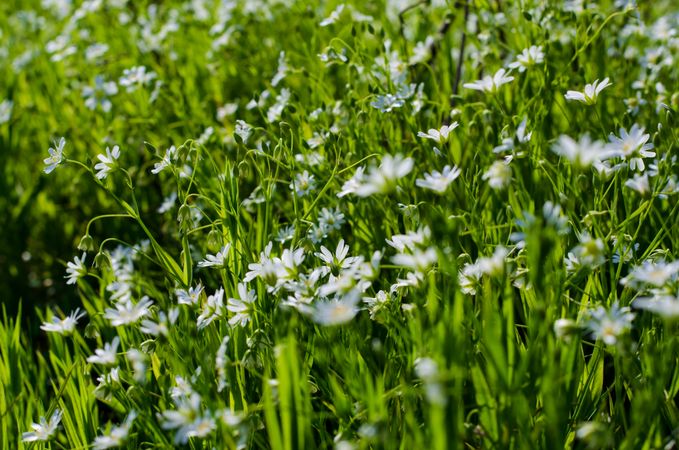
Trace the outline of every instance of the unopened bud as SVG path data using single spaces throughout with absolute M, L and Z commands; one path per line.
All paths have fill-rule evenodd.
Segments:
M 94 251 L 95 249 L 94 245 L 94 241 L 90 234 L 88 233 L 81 238 L 77 248 L 82 251 Z

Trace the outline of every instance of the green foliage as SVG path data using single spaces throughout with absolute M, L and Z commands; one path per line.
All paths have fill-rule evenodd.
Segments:
M 677 65 L 679 12 L 671 1 L 633 6 L 631 1 L 382 2 L 226 1 L 43 1 L 3 2 L 0 8 L 0 289 L 4 313 L 0 329 L 0 448 L 9 448 L 397 448 L 672 448 L 677 437 L 679 270 L 677 123 L 679 104 Z

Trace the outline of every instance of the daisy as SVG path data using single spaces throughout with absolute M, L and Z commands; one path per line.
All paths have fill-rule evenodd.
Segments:
M 596 103 L 599 93 L 605 88 L 613 84 L 609 82 L 609 78 L 605 78 L 600 84 L 598 78 L 594 83 L 585 85 L 584 92 L 569 90 L 565 95 L 566 100 L 573 100 L 582 102 L 588 105 L 592 105 Z

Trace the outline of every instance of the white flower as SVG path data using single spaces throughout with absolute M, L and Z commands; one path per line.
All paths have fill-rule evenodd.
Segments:
M 630 329 L 634 318 L 634 313 L 631 312 L 629 307 L 620 307 L 616 301 L 607 311 L 603 306 L 600 306 L 590 313 L 589 319 L 587 322 L 587 327 L 592 333 L 595 339 L 602 339 L 605 344 L 610 345 L 615 345 L 620 337 Z
M 313 314 L 313 320 L 318 323 L 325 326 L 330 326 L 343 324 L 352 320 L 358 312 L 357 304 L 359 299 L 357 295 L 350 294 L 338 299 L 323 301 L 316 303 Z
M 580 238 L 580 243 L 569 253 L 568 257 L 571 261 L 573 270 L 583 266 L 593 269 L 604 263 L 606 259 L 604 243 L 601 239 L 592 237 L 587 233 L 583 233 Z
M 199 283 L 196 287 L 189 287 L 188 291 L 183 289 L 179 289 L 175 291 L 177 298 L 179 304 L 192 305 L 197 305 L 201 294 L 205 288 Z
M 503 68 L 497 71 L 492 77 L 488 75 L 482 79 L 474 82 L 463 84 L 465 88 L 477 90 L 490 93 L 496 93 L 499 87 L 514 80 L 514 76 L 507 76 L 507 71 Z
M 582 136 L 578 142 L 566 135 L 561 135 L 557 143 L 552 148 L 553 152 L 567 159 L 576 166 L 583 168 L 590 167 L 592 164 L 600 162 L 618 155 L 618 152 L 608 147 L 600 141 L 592 141 L 588 135 Z
M 95 82 L 94 86 L 85 86 L 82 90 L 82 97 L 85 98 L 85 106 L 91 110 L 95 110 L 99 105 L 104 112 L 109 112 L 112 106 L 111 102 L 108 98 L 108 96 L 118 94 L 118 88 L 115 82 L 106 82 L 102 76 L 99 75 L 95 77 Z
M 449 125 L 443 125 L 439 130 L 433 129 L 429 129 L 427 133 L 421 131 L 416 135 L 419 137 L 430 139 L 440 144 L 447 142 L 449 137 L 449 133 L 459 126 L 459 122 L 454 122 Z
M 41 417 L 39 423 L 33 423 L 31 427 L 33 431 L 29 432 L 24 432 L 22 435 L 22 442 L 50 441 L 55 435 L 62 416 L 62 411 L 57 408 L 53 413 L 48 421 L 43 417 Z
M 314 176 L 310 174 L 306 169 L 302 173 L 298 173 L 295 177 L 294 181 L 290 183 L 290 189 L 295 191 L 295 192 L 298 197 L 302 197 L 308 194 L 315 189 L 315 181 Z
M 331 12 L 329 16 L 321 21 L 319 25 L 322 27 L 325 27 L 334 23 L 338 20 L 345 7 L 345 5 L 344 4 L 340 4 Z
M 41 325 L 41 329 L 47 332 L 55 332 L 64 335 L 69 335 L 74 331 L 78 321 L 81 318 L 87 313 L 81 312 L 79 307 L 68 316 L 63 319 L 58 319 L 57 317 L 53 317 L 51 322 L 46 322 Z
M 47 174 L 51 173 L 54 169 L 64 161 L 63 150 L 66 142 L 64 137 L 61 137 L 56 143 L 54 148 L 49 147 L 48 151 L 50 156 L 44 160 L 45 167 L 43 171 Z
M 543 51 L 542 46 L 536 46 L 534 45 L 524 50 L 517 57 L 517 61 L 511 63 L 509 66 L 510 69 L 517 69 L 521 72 L 523 72 L 527 69 L 535 65 L 540 64 L 544 62 L 544 55 Z
M 230 249 L 230 245 L 228 242 L 217 254 L 213 255 L 208 254 L 203 261 L 199 262 L 198 265 L 199 268 L 212 267 L 216 267 L 221 268 L 225 267 L 226 261 Z
M 424 179 L 416 179 L 416 185 L 419 187 L 432 190 L 440 194 L 446 191 L 448 187 L 461 173 L 460 169 L 455 166 L 452 167 L 448 165 L 443 168 L 442 172 L 434 171 L 429 174 L 425 174 Z
M 109 173 L 113 171 L 117 166 L 117 161 L 120 155 L 120 150 L 118 145 L 113 147 L 112 152 L 107 146 L 106 151 L 106 155 L 100 154 L 96 157 L 101 161 L 95 165 L 94 169 L 99 171 L 95 176 L 99 179 L 105 179 Z
M 90 356 L 87 358 L 87 362 L 95 364 L 109 365 L 113 365 L 116 363 L 117 351 L 120 341 L 119 337 L 116 336 L 111 343 L 107 343 L 104 345 L 104 349 L 95 349 L 95 355 Z
M 435 249 L 430 247 L 425 250 L 415 249 L 412 254 L 406 253 L 399 253 L 392 258 L 393 263 L 398 266 L 406 267 L 415 271 L 423 273 L 425 272 L 439 260 Z
M 88 270 L 85 264 L 86 253 L 82 253 L 82 259 L 77 256 L 75 257 L 73 262 L 67 262 L 67 275 L 64 277 L 67 278 L 67 284 L 74 284 L 81 278 L 87 275 Z
M 643 158 L 655 157 L 657 153 L 650 151 L 653 147 L 653 144 L 647 142 L 650 137 L 650 134 L 644 134 L 644 128 L 634 124 L 628 132 L 623 128 L 620 128 L 620 138 L 611 134 L 609 138 L 610 142 L 609 147 L 613 150 L 621 155 L 624 159 L 629 161 L 630 169 L 642 171 L 645 169 Z
M 92 445 L 95 450 L 103 450 L 122 446 L 128 437 L 131 426 L 137 415 L 136 411 L 131 411 L 126 418 L 123 424 L 111 428 L 108 433 L 101 436 L 96 437 Z
M 670 281 L 676 278 L 679 273 L 679 259 L 670 263 L 663 260 L 656 262 L 644 261 L 642 265 L 634 267 L 630 273 L 626 277 L 621 280 L 621 284 L 639 287 L 645 285 L 649 285 L 655 287 L 662 287 Z
M 229 320 L 229 325 L 244 327 L 250 320 L 253 306 L 256 299 L 256 294 L 254 289 L 248 291 L 245 283 L 239 283 L 237 288 L 239 295 L 239 299 L 229 298 L 227 302 L 227 310 L 234 314 Z
M 3 100 L 0 104 L 0 124 L 8 123 L 11 118 L 13 108 L 14 104 L 12 100 Z
M 631 179 L 626 180 L 624 186 L 633 190 L 637 192 L 642 195 L 650 194 L 650 186 L 647 172 L 642 175 L 638 175 Z
M 488 180 L 490 188 L 497 190 L 502 190 L 510 184 L 512 177 L 512 170 L 508 163 L 498 160 L 493 163 L 483 175 L 482 178 Z
M 104 317 L 110 321 L 112 326 L 116 326 L 129 325 L 135 323 L 149 314 L 149 307 L 154 303 L 147 296 L 143 296 L 138 303 L 134 304 L 129 300 L 117 303 L 114 308 L 108 308 L 105 310 Z
M 173 161 L 176 157 L 177 152 L 175 146 L 173 145 L 167 149 L 162 159 L 158 162 L 154 164 L 154 168 L 150 171 L 154 174 L 157 174 L 166 168 L 173 165 Z
M 247 144 L 247 142 L 252 132 L 252 127 L 243 120 L 237 120 L 235 128 L 235 134 L 239 136 L 242 140 L 243 144 Z
M 199 330 L 206 327 L 215 320 L 222 317 L 224 312 L 224 301 L 223 303 L 224 292 L 224 288 L 218 288 L 213 295 L 208 296 L 203 306 L 203 310 L 197 320 L 197 327 Z
M 645 297 L 637 298 L 633 303 L 634 307 L 646 310 L 659 315 L 667 319 L 676 319 L 679 315 L 679 295 L 672 295 L 659 293 L 650 297 Z
M 363 175 L 363 171 L 360 167 L 354 176 L 343 185 L 342 191 L 337 195 L 340 197 L 352 193 L 360 197 L 366 197 L 378 193 L 385 194 L 393 191 L 396 187 L 398 180 L 409 174 L 413 168 L 414 162 L 412 158 L 405 158 L 400 155 L 384 155 L 378 168 L 372 167 L 368 175 Z
M 146 72 L 146 66 L 136 66 L 129 69 L 125 69 L 122 76 L 119 80 L 120 85 L 126 88 L 127 92 L 131 92 L 137 89 L 138 86 L 143 86 L 151 82 L 157 75 L 153 72 Z
M 605 78 L 600 84 L 598 78 L 594 83 L 585 85 L 584 92 L 569 90 L 565 95 L 566 100 L 574 100 L 582 102 L 588 105 L 592 105 L 596 103 L 599 93 L 605 88 L 611 85 L 609 78 Z

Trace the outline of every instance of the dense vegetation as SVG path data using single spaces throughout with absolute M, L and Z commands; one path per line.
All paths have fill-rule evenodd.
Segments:
M 678 253 L 679 10 L 673 1 L 415 1 L 338 2 L 285 0 L 134 1 L 130 0 L 8 0 L 0 3 L 0 332 L 0 448 L 335 448 L 339 449 L 552 448 L 675 448 L 679 424 L 679 263 Z

